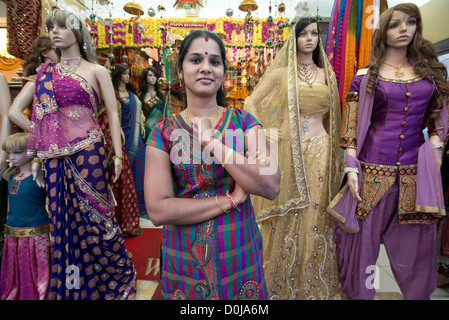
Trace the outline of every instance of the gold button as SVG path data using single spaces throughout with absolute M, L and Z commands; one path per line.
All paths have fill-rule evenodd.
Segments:
M 411 95 L 410 91 L 409 93 L 408 91 L 406 94 L 407 97 L 410 97 Z
M 405 136 L 401 134 L 399 137 L 401 140 L 405 138 Z
M 402 164 L 399 162 L 397 162 L 396 165 L 399 166 Z
M 403 110 L 406 112 L 409 110 L 408 106 L 407 108 L 406 106 Z
M 398 151 L 400 153 L 404 150 L 401 148 L 399 148 Z
M 406 121 L 404 121 L 401 123 L 403 127 L 404 126 L 406 125 Z

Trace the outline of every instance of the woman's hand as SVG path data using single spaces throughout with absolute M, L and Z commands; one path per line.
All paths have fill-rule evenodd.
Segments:
M 351 192 L 352 196 L 358 200 L 358 201 L 362 201 L 358 191 L 358 173 L 354 172 L 347 172 L 347 183 Z
M 231 194 L 232 199 L 235 201 L 236 205 L 239 205 L 245 201 L 248 195 L 236 182 L 235 187 L 234 191 Z
M 192 127 L 194 132 L 194 136 L 198 137 L 198 138 L 200 142 L 203 147 L 210 143 L 213 140 L 214 136 L 214 131 L 212 128 L 212 124 L 209 118 L 205 117 L 203 118 L 197 117 L 192 119 Z

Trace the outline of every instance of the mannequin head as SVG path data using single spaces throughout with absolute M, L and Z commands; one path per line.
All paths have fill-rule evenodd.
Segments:
M 139 98 L 143 101 L 147 92 L 148 92 L 149 86 L 150 85 L 154 86 L 157 95 L 161 98 L 164 96 L 160 87 L 160 83 L 157 71 L 153 66 L 149 66 L 143 70 L 140 79 L 140 87 Z
M 299 19 L 295 26 L 295 34 L 296 38 L 297 52 L 301 52 L 306 53 L 312 50 L 313 54 L 312 55 L 314 63 L 319 67 L 324 67 L 321 65 L 320 58 L 321 51 L 320 44 L 320 28 L 317 20 L 311 17 L 307 17 Z M 306 43 L 309 38 L 313 46 L 310 48 L 305 47 L 305 43 Z
M 52 47 L 52 43 L 50 38 L 46 36 L 40 36 L 33 41 L 32 45 L 32 49 L 30 54 L 24 64 L 24 72 L 25 76 L 33 75 L 37 73 L 36 69 L 43 63 L 49 60 L 54 61 L 52 62 L 57 63 L 59 59 L 56 53 Z
M 73 40 L 76 44 L 82 57 L 86 60 L 92 63 L 97 63 L 96 58 L 95 50 L 93 47 L 89 32 L 85 23 L 73 13 L 60 9 L 55 9 L 48 14 L 46 20 L 46 25 L 56 51 L 59 58 L 61 55 L 61 50 L 67 47 L 71 42 L 71 37 L 74 36 Z M 59 32 L 58 37 L 64 38 L 60 41 L 54 41 L 56 32 Z M 71 31 L 71 33 L 67 33 L 67 31 Z
M 113 85 L 115 90 L 118 91 L 121 83 L 125 83 L 126 89 L 134 93 L 136 93 L 134 86 L 130 80 L 131 75 L 131 71 L 128 65 L 122 64 L 116 64 L 115 66 L 111 68 L 111 77 Z
M 372 45 L 370 53 L 370 61 L 368 66 L 370 69 L 370 77 L 367 88 L 367 92 L 373 92 L 378 74 L 380 66 L 383 62 L 387 48 L 391 49 L 391 43 L 387 42 L 390 29 L 396 21 L 392 20 L 393 16 L 401 18 L 406 18 L 405 23 L 408 23 L 408 28 L 415 29 L 413 37 L 407 44 L 407 56 L 414 65 L 414 71 L 418 76 L 427 77 L 432 77 L 436 84 L 440 95 L 439 99 L 443 100 L 449 98 L 449 90 L 447 84 L 447 70 L 445 66 L 438 61 L 438 57 L 435 48 L 431 42 L 423 38 L 422 33 L 422 20 L 419 8 L 414 3 L 403 3 L 388 9 L 382 14 L 379 20 L 379 28 L 375 29 L 373 36 Z
M 2 143 L 2 148 L 8 155 L 9 160 L 12 167 L 4 173 L 4 178 L 6 179 L 10 176 L 8 175 L 18 172 L 21 167 L 27 166 L 31 166 L 32 158 L 27 158 L 27 143 L 28 133 L 16 133 L 7 137 Z

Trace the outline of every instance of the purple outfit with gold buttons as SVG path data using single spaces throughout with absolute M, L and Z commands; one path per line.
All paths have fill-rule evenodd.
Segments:
M 366 82 L 368 76 L 356 75 L 352 81 L 342 119 L 341 148 L 357 148 L 357 160 L 347 155 L 346 165 L 352 161 L 359 170 L 359 191 L 362 201 L 357 203 L 350 194 L 349 189 L 346 184 L 329 206 L 328 211 L 336 219 L 334 238 L 337 246 L 341 288 L 350 299 L 373 299 L 375 292 L 373 277 L 381 242 L 384 243 L 393 273 L 405 299 L 428 299 L 437 285 L 436 260 L 437 254 L 436 223 L 445 210 L 435 206 L 419 205 L 422 196 L 418 194 L 423 188 L 422 178 L 425 167 L 430 167 L 428 176 L 438 171 L 436 162 L 426 162 L 421 159 L 436 159 L 431 143 L 426 143 L 423 131 L 426 127 L 430 136 L 437 134 L 441 123 L 428 117 L 430 109 L 437 103 L 438 92 L 432 80 L 427 78 L 419 78 L 402 81 L 379 78 L 373 94 L 366 93 Z M 435 190 L 436 202 L 440 200 L 437 180 L 436 187 L 425 181 L 425 190 Z M 444 127 L 443 140 L 447 132 L 447 116 L 443 115 Z M 443 107 L 441 114 L 447 111 Z M 360 108 L 366 108 L 362 113 Z

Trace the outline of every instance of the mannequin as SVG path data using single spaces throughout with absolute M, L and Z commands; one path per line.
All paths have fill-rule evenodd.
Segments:
M 442 195 L 439 148 L 446 137 L 448 124 L 445 102 L 449 96 L 447 85 L 447 72 L 444 66 L 438 62 L 435 50 L 431 43 L 422 37 L 422 23 L 420 11 L 416 5 L 405 3 L 386 10 L 380 18 L 379 27 L 374 32 L 368 69 L 360 70 L 352 80 L 348 94 L 342 129 L 340 145 L 346 149 L 346 176 L 344 186 L 327 209 L 336 219 L 334 238 L 337 248 L 342 289 L 350 299 L 374 299 L 375 289 L 370 281 L 369 267 L 375 265 L 382 240 L 388 254 L 392 271 L 405 299 L 425 300 L 429 298 L 437 284 L 437 255 L 436 226 L 440 216 L 445 214 L 444 200 Z M 421 130 L 427 127 L 430 138 L 426 141 Z
M 0 73 L 0 95 L 3 99 L 0 99 L 0 115 L 1 119 L 0 136 L 1 141 L 4 141 L 5 138 L 11 134 L 11 123 L 8 117 L 8 112 L 11 105 L 11 96 L 7 80 L 5 76 Z M 7 154 L 4 150 L 0 150 L 0 174 L 8 167 L 6 162 L 7 158 Z
M 135 297 L 136 275 L 130 254 L 124 248 L 124 238 L 114 214 L 115 201 L 109 187 L 103 136 L 97 120 L 97 109 L 101 97 L 107 111 L 114 153 L 114 183 L 121 175 L 123 158 L 121 144 L 120 127 L 113 89 L 108 70 L 96 63 L 95 55 L 85 23 L 74 14 L 64 10 L 56 9 L 48 14 L 46 24 L 49 34 L 60 60 L 58 64 L 47 62 L 42 65 L 36 77 L 35 95 L 28 139 L 28 155 L 36 158 L 44 162 L 46 174 L 47 194 L 49 203 L 51 234 L 55 240 L 52 244 L 53 258 L 49 299 L 73 300 L 120 299 L 129 299 Z M 70 283 L 66 282 L 67 268 L 74 268 L 80 282 Z
M 152 130 L 161 119 L 171 115 L 171 109 L 166 96 L 160 87 L 160 80 L 164 80 L 162 78 L 158 78 L 156 69 L 151 66 L 143 70 L 140 81 L 140 88 L 139 97 L 143 104 L 143 112 L 145 119 L 145 131 L 144 142 L 147 142 L 149 136 Z
M 50 231 L 48 214 L 45 207 L 46 194 L 45 190 L 39 187 L 33 179 L 31 172 L 31 165 L 32 159 L 26 157 L 27 133 L 16 133 L 6 138 L 2 144 L 2 149 L 8 153 L 11 166 L 3 176 L 9 183 L 8 192 L 9 196 L 8 209 L 8 216 L 5 226 L 5 242 L 1 267 L 0 290 L 0 300 L 47 300 L 48 294 L 51 265 L 51 251 L 49 231 Z M 38 179 L 43 179 L 42 174 Z
M 309 17 L 301 17 L 295 25 L 294 30 L 246 102 L 245 109 L 254 114 L 268 132 L 269 141 L 278 146 L 278 163 L 283 173 L 280 195 L 273 201 L 258 197 L 252 197 L 257 218 L 260 224 L 264 245 L 264 266 L 270 299 L 293 300 L 317 299 L 322 300 L 337 300 L 345 298 L 340 289 L 335 247 L 332 238 L 333 221 L 325 211 L 330 201 L 338 190 L 340 179 L 340 167 L 342 152 L 338 147 L 340 123 L 341 119 L 337 85 L 334 73 L 327 60 L 321 44 L 319 24 L 316 19 Z
M 111 74 L 112 81 L 115 92 L 115 96 L 117 100 L 121 105 L 121 127 L 124 133 L 124 145 L 130 164 L 137 196 L 138 205 L 140 216 L 144 218 L 148 218 L 145 205 L 143 184 L 145 156 L 145 145 L 143 139 L 144 133 L 144 129 L 142 117 L 142 104 L 136 93 L 136 91 L 130 80 L 131 72 L 130 68 L 124 64 L 116 64 Z

